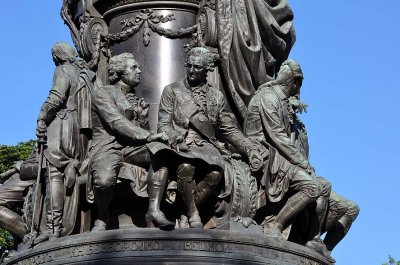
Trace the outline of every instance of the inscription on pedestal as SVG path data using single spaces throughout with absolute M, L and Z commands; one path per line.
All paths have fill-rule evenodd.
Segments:
M 86 235 L 73 236 L 65 240 L 58 240 L 40 245 L 28 251 L 20 253 L 12 258 L 7 264 L 33 265 L 56 264 L 62 265 L 71 264 L 81 265 L 86 264 L 114 264 L 122 261 L 126 264 L 142 264 L 144 260 L 149 264 L 159 264 L 167 259 L 174 264 L 204 264 L 206 258 L 213 264 L 221 263 L 230 264 L 233 259 L 235 265 L 237 259 L 247 264 L 263 264 L 267 262 L 271 264 L 330 265 L 330 263 L 322 260 L 320 256 L 307 248 L 285 241 L 276 242 L 268 239 L 261 235 L 252 234 L 248 235 L 234 231 L 218 230 L 209 230 L 198 232 L 188 229 L 184 229 L 168 232 L 152 229 L 138 229 L 136 230 L 125 230 L 122 234 L 118 231 L 109 231 L 103 232 L 103 236 L 90 234 Z
M 230 244 L 215 242 L 194 241 L 185 241 L 184 248 L 185 251 L 197 251 L 218 252 L 223 252 L 228 253 L 232 252 L 232 247 Z
M 71 249 L 71 257 L 77 257 L 90 255 L 104 253 L 120 252 L 133 251 L 153 251 L 161 249 L 160 242 L 156 241 L 141 241 L 137 242 L 120 242 L 104 244 L 95 244 L 76 247 Z
M 43 255 L 39 255 L 17 263 L 20 265 L 30 265 L 35 264 L 35 265 L 48 263 L 54 261 L 73 258 L 81 258 L 88 256 L 108 253 L 123 252 L 160 251 L 174 250 L 195 251 L 231 253 L 233 248 L 231 244 L 219 242 L 199 241 L 183 241 L 174 243 L 167 241 L 140 241 L 120 242 L 116 242 L 93 244 L 72 247 L 62 250 L 55 250 Z
M 47 254 L 38 255 L 34 257 L 32 257 L 17 263 L 19 265 L 35 265 L 49 263 L 53 261 L 53 256 L 50 254 L 52 253 L 45 253 Z

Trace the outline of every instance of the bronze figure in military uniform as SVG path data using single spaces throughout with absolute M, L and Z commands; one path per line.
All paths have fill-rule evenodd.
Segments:
M 92 100 L 92 129 L 93 133 L 92 144 L 90 148 L 90 171 L 92 176 L 94 188 L 94 198 L 98 211 L 98 218 L 92 231 L 101 231 L 106 229 L 110 219 L 110 205 L 115 192 L 115 187 L 118 175 L 123 162 L 148 169 L 151 161 L 145 143 L 158 140 L 163 141 L 168 140 L 165 134 L 154 134 L 149 130 L 148 119 L 148 110 L 149 104 L 142 99 L 138 99 L 134 93 L 134 87 L 139 83 L 141 71 L 138 63 L 132 53 L 124 53 L 110 58 L 108 69 L 110 85 L 96 88 Z M 157 204 L 162 197 L 158 196 L 165 191 L 149 185 L 150 201 Z M 160 211 L 152 215 L 160 226 L 172 226 L 175 224 L 168 221 Z M 166 182 L 168 175 L 157 174 L 148 174 L 153 183 Z M 161 180 L 156 178 L 164 178 Z
M 282 230 L 291 219 L 313 202 L 317 202 L 316 212 L 318 219 L 318 231 L 320 231 L 326 214 L 327 204 L 331 188 L 329 183 L 322 187 L 316 177 L 312 175 L 312 170 L 307 157 L 300 152 L 292 140 L 292 134 L 295 116 L 289 103 L 289 98 L 299 94 L 303 76 L 300 66 L 292 60 L 287 60 L 282 64 L 276 80 L 267 83 L 261 86 L 250 102 L 248 108 L 245 123 L 245 135 L 256 141 L 263 143 L 265 148 L 264 157 L 268 162 L 264 169 L 264 175 L 260 182 L 265 188 L 268 199 L 272 202 L 280 202 L 286 194 L 293 194 L 279 211 L 274 221 L 267 224 L 264 232 L 269 236 L 282 237 Z M 318 238 L 309 241 L 306 245 L 321 252 L 326 252 L 325 246 Z
M 170 169 L 176 170 L 177 178 L 177 189 L 186 207 L 190 227 L 202 228 L 203 226 L 197 207 L 207 200 L 219 184 L 223 176 L 225 160 L 222 155 L 229 155 L 223 144 L 217 140 L 217 135 L 223 135 L 224 139 L 236 147 L 241 153 L 254 155 L 252 151 L 253 144 L 246 139 L 236 126 L 233 120 L 233 114 L 227 110 L 222 92 L 211 86 L 207 81 L 207 73 L 214 69 L 214 55 L 205 48 L 194 48 L 188 54 L 185 65 L 186 69 L 186 78 L 164 87 L 160 103 L 158 118 L 158 131 L 168 134 L 170 147 L 154 144 L 150 149 L 160 157 L 168 157 Z M 199 183 L 195 184 L 197 179 Z
M 60 42 L 54 45 L 52 49 L 53 60 L 56 66 L 54 76 L 53 85 L 48 97 L 42 106 L 37 123 L 37 135 L 40 137 L 47 135 L 47 144 L 44 153 L 48 173 L 51 180 L 46 182 L 46 230 L 36 240 L 37 243 L 52 238 L 56 238 L 60 236 L 62 225 L 65 194 L 64 175 L 66 171 L 75 172 L 79 170 L 79 165 L 85 156 L 85 150 L 79 136 L 83 125 L 82 120 L 87 120 L 88 117 L 80 116 L 78 113 L 81 106 L 85 105 L 87 97 L 82 97 L 79 85 L 79 77 L 81 70 L 78 62 L 76 58 L 77 53 L 68 43 Z

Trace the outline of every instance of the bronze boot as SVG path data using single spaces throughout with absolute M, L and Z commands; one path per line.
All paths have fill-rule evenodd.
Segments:
M 34 243 L 35 245 L 43 242 L 49 240 L 55 240 L 55 239 L 60 237 L 61 227 L 61 218 L 62 214 L 61 211 L 58 211 L 54 210 L 52 216 L 51 210 L 46 210 L 46 228 L 39 236 L 35 238 Z
M 221 175 L 218 171 L 213 171 L 206 175 L 206 178 L 199 183 L 195 192 L 195 200 L 196 206 L 199 206 L 203 204 L 206 200 L 210 198 L 217 186 L 218 186 L 221 179 Z
M 202 228 L 203 226 L 199 213 L 196 206 L 195 201 L 194 195 L 196 188 L 196 184 L 193 178 L 194 174 L 194 167 L 189 164 L 183 164 L 178 167 L 177 176 L 178 176 L 177 181 L 177 188 L 180 195 L 187 209 L 190 227 L 193 228 Z
M 145 216 L 146 222 L 148 227 L 153 227 L 158 226 L 165 229 L 171 229 L 175 227 L 175 223 L 171 222 L 166 218 L 164 214 L 160 209 L 160 204 L 167 184 L 168 176 L 168 169 L 164 167 L 155 172 L 156 173 L 149 172 L 148 182 L 148 186 L 149 204 L 148 211 Z
M 62 218 L 64 203 L 64 187 L 63 174 L 53 166 L 49 166 L 50 170 L 49 174 L 51 175 L 51 182 L 46 182 L 46 194 L 45 198 L 46 212 L 46 228 L 34 241 L 35 245 L 36 244 L 49 240 L 53 240 L 60 237 L 61 228 L 62 224 Z
M 98 216 L 94 223 L 94 225 L 92 229 L 91 228 L 91 232 L 99 232 L 107 230 L 111 218 L 110 217 L 110 205 L 114 194 L 114 190 L 112 188 L 108 189 L 102 190 L 96 188 L 95 193 L 95 201 L 98 211 Z

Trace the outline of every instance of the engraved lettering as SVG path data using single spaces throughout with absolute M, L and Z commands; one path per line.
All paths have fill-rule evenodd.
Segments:
M 229 253 L 232 252 L 232 248 L 231 244 L 224 244 L 224 248 L 223 252 Z
M 127 251 L 130 247 L 130 246 L 129 242 L 125 242 L 124 241 L 123 246 L 124 251 Z
M 216 246 L 216 251 L 219 252 L 223 252 L 223 248 L 224 250 L 223 245 L 222 243 L 217 243 Z
M 114 248 L 113 244 L 109 244 L 108 247 L 108 252 L 114 252 Z
M 216 242 L 212 242 L 192 241 L 186 241 L 185 240 L 183 249 L 186 251 L 191 251 L 189 250 L 196 251 L 216 252 L 225 252 L 227 253 L 232 252 L 232 246 L 229 244 L 222 243 Z
M 186 241 L 184 245 L 184 250 L 189 251 L 187 250 L 191 250 L 191 243 L 187 241 Z
M 209 247 L 208 251 L 211 252 L 216 252 L 215 245 L 214 243 L 210 243 L 209 246 Z M 207 247 L 205 244 L 205 249 Z
M 160 247 L 160 242 L 154 241 L 153 242 L 153 250 L 160 250 L 161 246 Z

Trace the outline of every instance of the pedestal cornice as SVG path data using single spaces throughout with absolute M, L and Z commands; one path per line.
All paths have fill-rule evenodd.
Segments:
M 112 1 L 102 0 L 93 0 L 92 3 L 94 8 L 98 10 L 104 17 L 106 17 L 115 12 L 120 12 L 124 9 L 141 8 L 154 8 L 161 7 L 165 8 L 167 6 L 173 8 L 179 8 L 198 10 L 199 6 L 199 0 L 178 0 L 170 1 L 172 0 L 167 1 L 147 0 L 116 0 Z
M 29 251 L 21 252 L 5 264 L 19 264 L 23 265 L 34 264 L 50 264 L 54 265 L 69 264 L 164 264 L 217 264 L 254 265 L 259 264 L 302 265 L 329 265 L 325 258 L 305 247 L 284 240 L 243 232 L 201 229 L 179 229 L 172 231 L 162 231 L 158 229 L 134 229 L 130 230 L 113 230 L 95 233 L 88 233 L 61 238 L 54 241 L 41 244 Z

